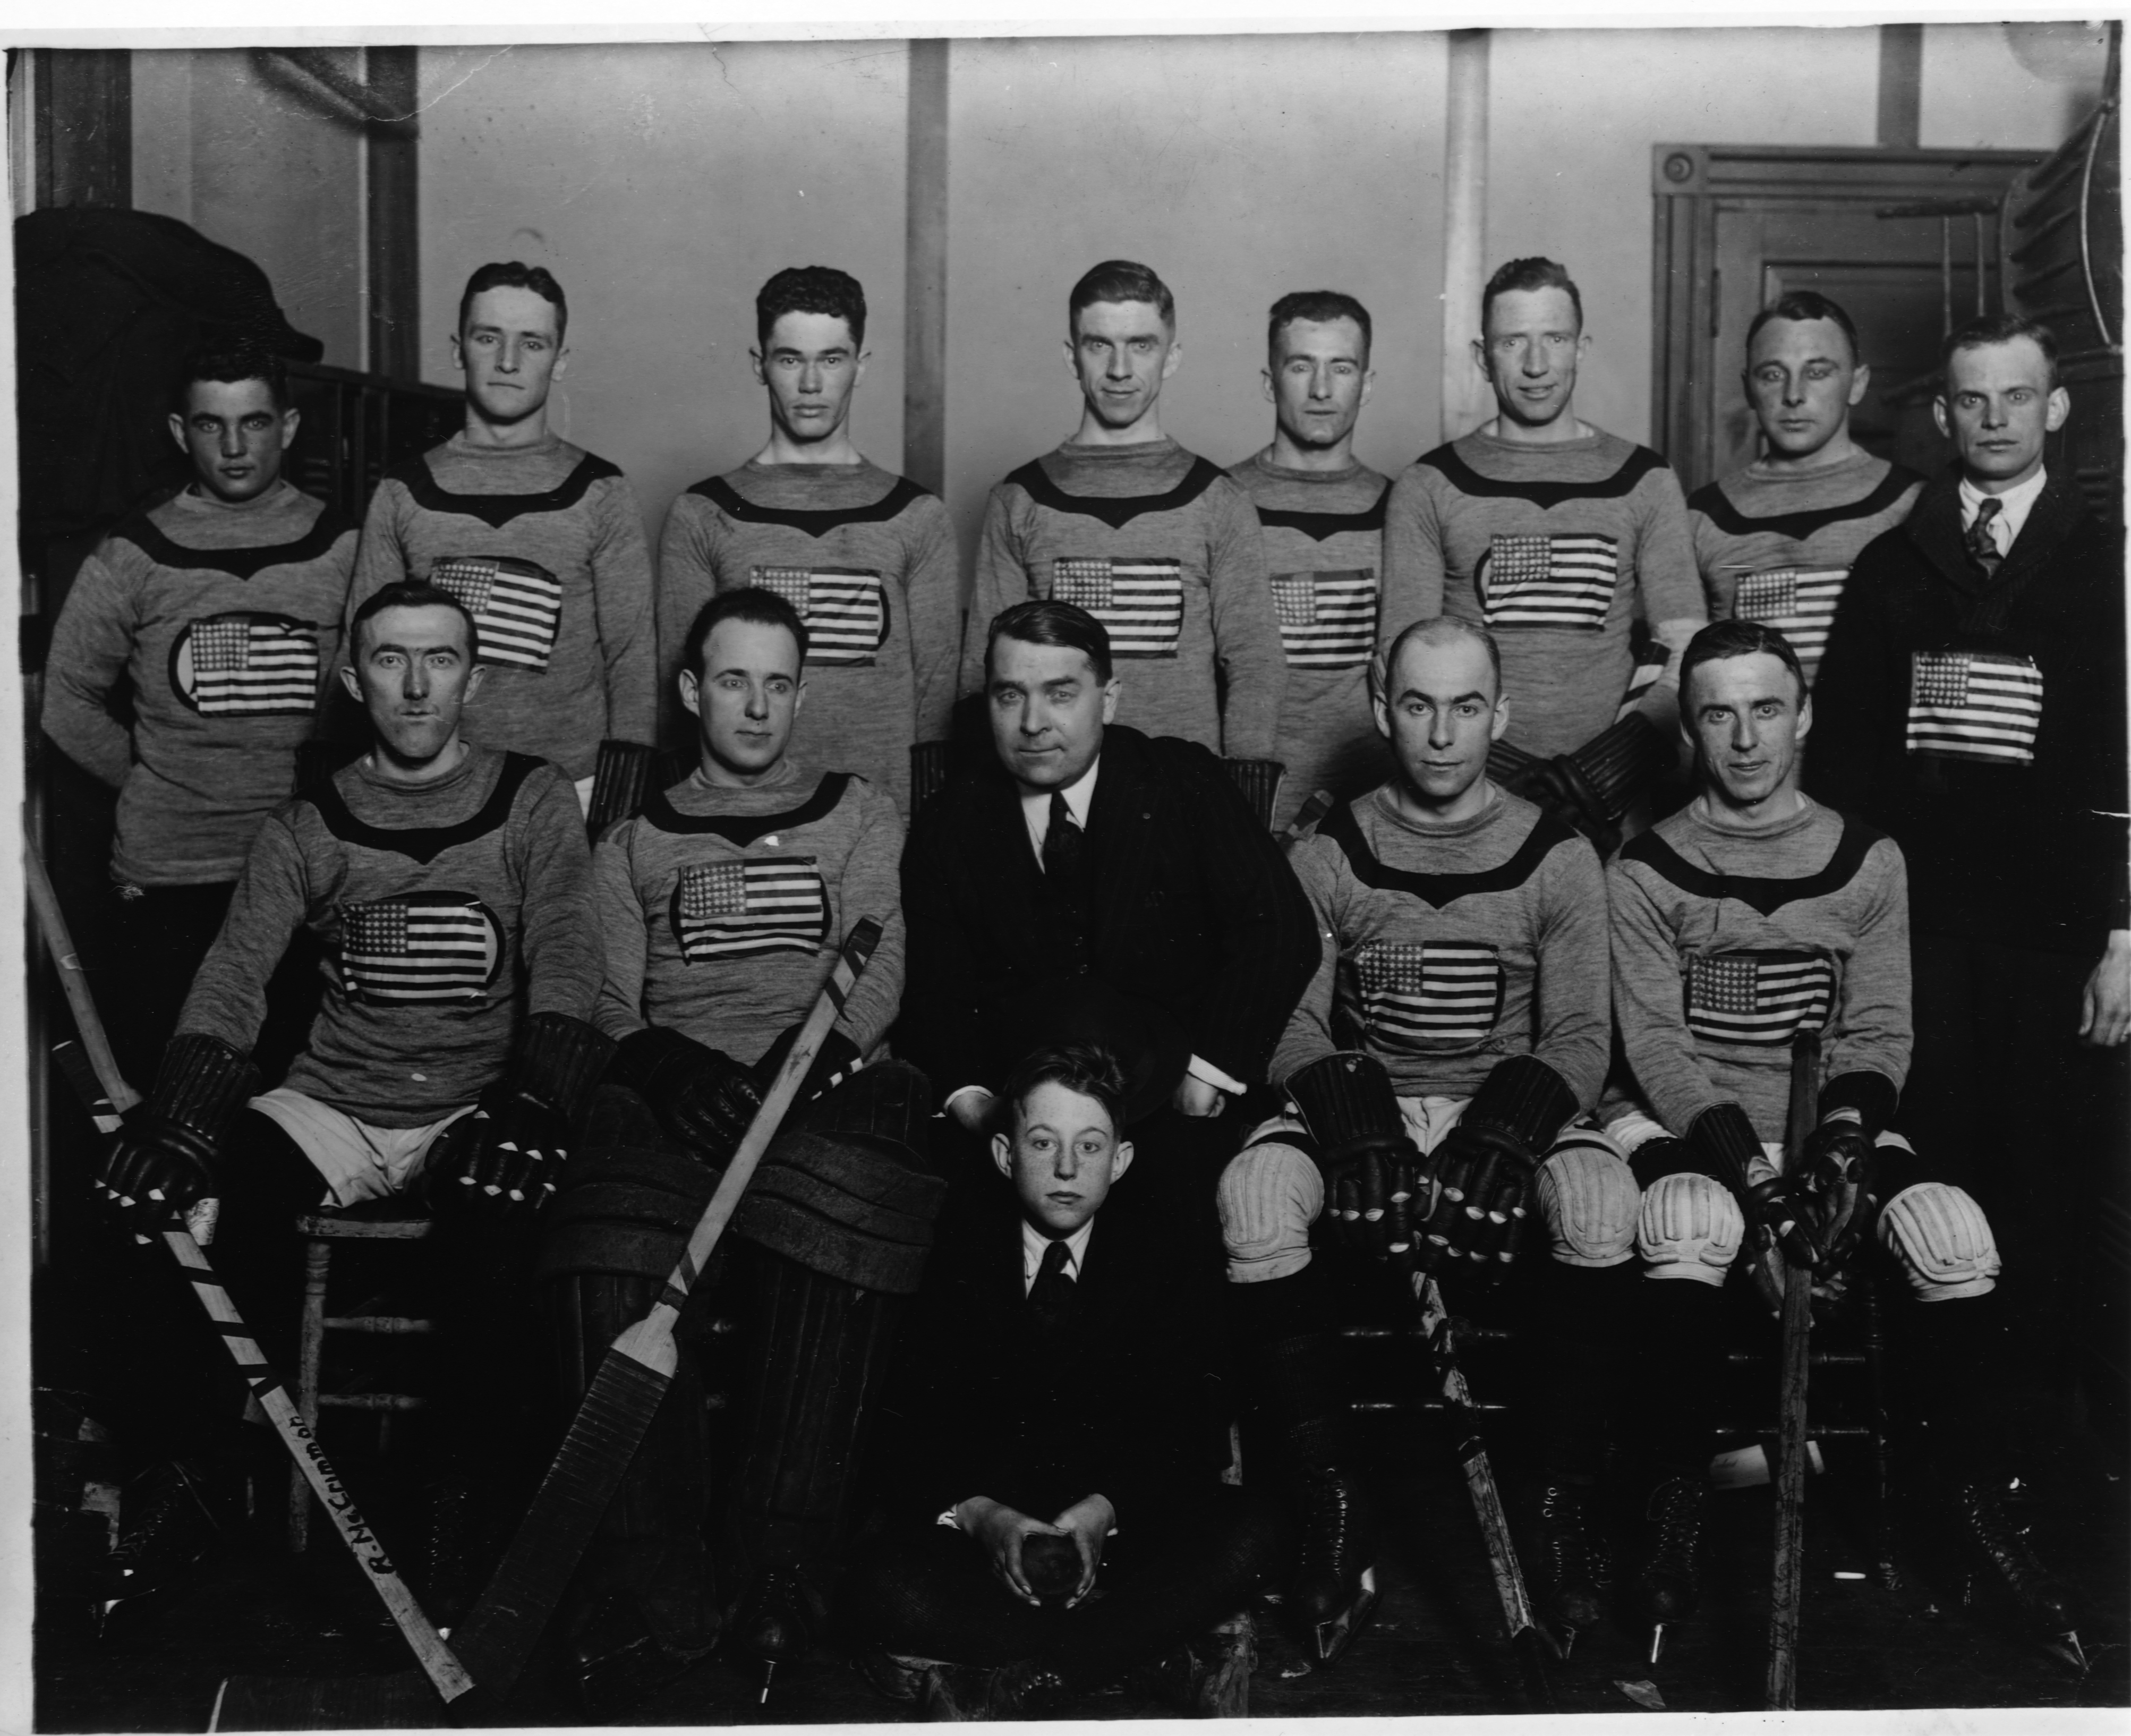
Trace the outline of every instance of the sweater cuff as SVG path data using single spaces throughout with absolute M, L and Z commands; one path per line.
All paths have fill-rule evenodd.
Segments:
M 1860 1070 L 1840 1074 L 1827 1081 L 1818 1098 L 1818 1120 L 1824 1123 L 1840 1110 L 1855 1111 L 1866 1136 L 1875 1138 L 1889 1124 L 1899 1101 L 1899 1089 L 1892 1080 L 1875 1071 Z

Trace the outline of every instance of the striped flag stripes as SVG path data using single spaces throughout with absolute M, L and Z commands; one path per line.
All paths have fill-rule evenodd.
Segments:
M 1500 1015 L 1505 993 L 1505 976 L 1495 947 L 1482 941 L 1434 941 L 1420 943 L 1377 942 L 1362 947 L 1356 957 L 1365 1021 L 1372 1037 L 1393 1048 L 1479 1040 L 1490 1033 Z
M 1287 663 L 1291 668 L 1343 669 L 1367 663 L 1373 646 L 1377 611 L 1377 586 L 1374 568 L 1359 568 L 1275 575 L 1271 583 Z
M 1477 567 L 1476 582 L 1486 626 L 1573 628 L 1596 631 L 1603 626 L 1611 607 L 1618 576 L 1617 540 L 1603 535 L 1496 534 Z
M 496 974 L 502 952 L 500 925 L 480 900 L 465 892 L 443 891 L 411 894 L 372 902 L 340 907 L 340 966 L 343 988 L 352 998 L 374 1002 L 480 1000 Z
M 1176 655 L 1184 607 L 1181 561 L 1163 557 L 1058 557 L 1053 560 L 1050 598 L 1082 607 L 1103 623 L 1110 637 L 1113 655 L 1121 658 L 1166 658 Z
M 758 566 L 750 570 L 751 583 L 784 597 L 801 616 L 808 635 L 807 664 L 811 667 L 869 664 L 888 635 L 887 601 L 879 573 L 870 569 L 837 567 Z
M 1698 1037 L 1724 1043 L 1775 1046 L 1789 1044 L 1799 1032 L 1824 1030 L 1832 1013 L 1836 978 L 1832 961 L 1825 956 L 1803 952 L 1767 951 L 1718 953 L 1689 958 L 1686 986 L 1686 1018 L 1691 1031 Z
M 1735 616 L 1773 627 L 1784 633 L 1798 655 L 1809 682 L 1825 650 L 1830 629 L 1849 569 L 1841 567 L 1827 568 L 1784 568 L 1741 574 L 1736 591 Z
M 553 574 L 534 563 L 507 557 L 445 557 L 433 565 L 429 580 L 465 607 L 476 622 L 481 661 L 544 670 L 548 664 L 558 636 L 563 588 Z
M 2031 765 L 2042 712 L 2043 681 L 2041 670 L 2031 658 L 2002 653 L 1960 651 L 1920 651 L 1913 654 L 1906 746 L 1910 753 L 2015 765 Z
M 239 611 L 193 621 L 178 640 L 172 673 L 180 698 L 203 716 L 309 715 L 314 711 L 320 674 L 320 663 L 314 624 L 271 614 Z
M 828 936 L 829 911 L 825 885 L 814 856 L 782 856 L 689 866 L 679 875 L 671 906 L 676 938 L 687 962 L 695 963 L 787 951 L 812 954 L 821 948 Z

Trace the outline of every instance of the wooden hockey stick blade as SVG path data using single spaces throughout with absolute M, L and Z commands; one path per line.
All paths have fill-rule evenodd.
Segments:
M 435 1694 L 448 1703 L 471 1690 L 474 1681 L 429 1621 L 320 1447 L 196 1241 L 175 1212 L 164 1232 L 165 1240 L 248 1387 L 397 1624 Z M 61 1057 L 61 1070 L 100 1122 L 108 1120 L 114 1085 L 124 1089 L 113 1066 L 110 1077 L 99 1081 L 72 1044 L 73 1055 Z M 86 1011 L 90 1021 L 96 1018 L 93 1004 Z
M 882 935 L 880 923 L 866 917 L 854 926 L 832 972 L 649 1316 L 622 1333 L 605 1356 L 560 1449 L 503 1560 L 456 1638 L 459 1653 L 485 1690 L 498 1699 L 508 1694 L 521 1673 L 668 1388 L 676 1364 L 672 1327 L 840 1009 Z

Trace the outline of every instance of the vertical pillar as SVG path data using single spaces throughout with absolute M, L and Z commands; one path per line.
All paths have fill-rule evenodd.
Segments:
M 417 50 L 414 46 L 368 47 L 364 53 L 364 81 L 389 107 L 393 120 L 369 122 L 363 128 L 366 193 L 364 299 L 366 309 L 366 369 L 392 380 L 412 382 L 419 378 L 419 296 L 418 205 Z
M 132 204 L 132 50 L 36 50 L 36 203 L 39 208 L 93 206 L 127 209 Z
M 907 205 L 903 473 L 936 492 L 942 492 L 945 478 L 948 185 L 948 68 L 951 42 L 944 36 L 910 42 L 907 161 Z
M 1445 171 L 1445 237 L 1443 288 L 1440 439 L 1457 439 L 1485 419 L 1489 402 L 1483 378 L 1475 367 L 1469 343 L 1478 329 L 1480 298 L 1485 284 L 1489 31 L 1474 28 L 1449 32 Z
M 1891 23 L 1880 25 L 1877 127 L 1877 142 L 1881 147 L 1917 148 L 1919 143 L 1920 98 L 1923 25 L 1920 23 Z

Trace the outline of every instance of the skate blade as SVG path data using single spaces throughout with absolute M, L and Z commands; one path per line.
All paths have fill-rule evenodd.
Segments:
M 1531 1630 L 1537 1634 L 1542 1644 L 1555 1662 L 1565 1663 L 1569 1660 L 1580 1630 L 1574 1625 L 1564 1623 L 1557 1623 L 1535 1618 Z
M 1648 1655 L 1648 1662 L 1654 1666 L 1659 1661 L 1664 1648 L 1666 1623 L 1660 1622 L 1654 1624 Z
M 2044 1651 L 2064 1663 L 2077 1674 L 2085 1676 L 2091 1666 L 2075 1629 L 2048 1636 L 2042 1642 Z
M 1372 1566 L 1362 1572 L 1355 1596 L 1345 1608 L 1332 1619 L 1314 1625 L 1312 1638 L 1319 1667 L 1329 1667 L 1339 1659 L 1375 1608 L 1379 1598 Z

